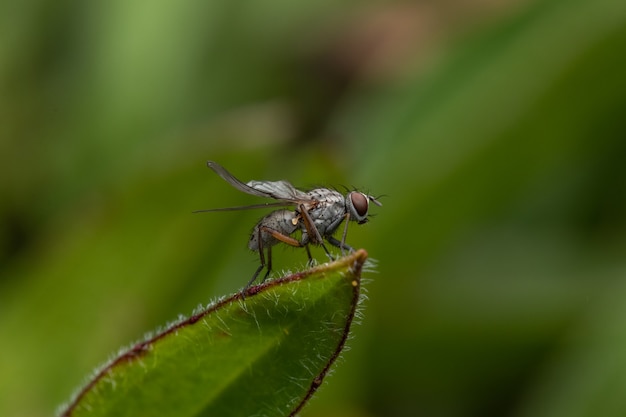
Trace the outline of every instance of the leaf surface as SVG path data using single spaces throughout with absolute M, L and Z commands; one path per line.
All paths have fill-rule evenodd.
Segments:
M 368 255 L 362 249 L 334 262 L 249 288 L 246 295 L 237 294 L 219 301 L 123 352 L 104 366 L 63 411 L 63 416 L 231 416 L 292 415 L 299 411 L 320 385 L 329 368 L 343 349 L 360 296 L 360 272 Z

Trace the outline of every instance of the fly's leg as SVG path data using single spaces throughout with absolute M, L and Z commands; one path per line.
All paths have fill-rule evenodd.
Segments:
M 344 248 L 348 250 L 349 252 L 353 252 L 355 250 L 346 244 L 346 240 L 349 221 L 350 217 L 350 213 L 346 213 L 345 218 L 345 224 L 340 247 L 341 248 L 342 256 L 344 255 Z
M 328 242 L 337 247 L 341 249 L 343 255 L 345 249 L 349 252 L 353 252 L 354 250 L 351 246 L 337 239 L 332 236 L 328 236 L 330 237 L 327 237 Z
M 268 256 L 267 269 L 266 273 L 261 282 L 264 282 L 268 277 L 272 269 L 271 247 L 271 246 L 268 246 L 267 252 L 268 250 Z
M 301 242 L 274 229 L 270 228 L 266 226 L 260 226 L 259 230 L 270 234 L 274 238 L 282 242 L 295 247 L 301 247 L 303 246 Z
M 258 276 L 260 272 L 264 267 L 265 266 L 264 261 L 265 260 L 262 260 L 260 265 L 255 272 L 250 280 L 245 286 L 242 291 L 242 294 L 245 294 L 247 291 L 252 285 Z M 262 255 L 261 258 L 265 258 Z
M 261 271 L 266 265 L 264 253 L 263 242 L 261 236 L 261 228 L 259 228 L 258 236 L 258 240 L 260 261 L 260 265 L 254 273 L 252 277 L 243 289 L 242 292 L 244 295 L 251 286 L 258 276 Z M 269 274 L 271 267 L 271 246 L 268 249 L 268 254 L 269 262 L 268 271 L 263 279 L 265 280 Z
M 299 207 L 305 227 L 307 232 L 310 237 L 315 237 L 315 241 L 320 244 L 331 261 L 335 259 L 330 253 L 327 248 L 324 244 L 321 236 L 318 230 L 305 207 L 302 203 Z
M 346 243 L 347 232 L 350 216 L 347 212 L 340 221 L 345 221 L 345 224 L 343 232 L 341 241 L 332 236 L 327 236 L 328 242 L 337 247 L 341 249 L 342 256 L 346 255 L 345 254 L 345 250 L 353 253 L 354 249 Z
M 307 263 L 309 267 L 313 266 L 314 262 L 314 260 L 311 254 L 310 249 L 308 243 L 305 247 L 307 254 L 308 258 L 308 262 Z
M 272 269 L 271 245 L 267 247 L 267 262 L 266 262 L 264 253 L 262 233 L 268 233 L 277 240 L 295 247 L 300 247 L 305 246 L 310 259 L 312 259 L 307 245 L 303 245 L 297 240 L 266 226 L 261 226 L 258 231 L 259 253 L 261 265 L 257 269 L 250 280 L 243 289 L 242 294 L 246 293 L 256 279 L 263 268 L 267 266 L 267 270 L 261 282 L 264 282 L 268 277 Z
M 342 246 L 342 256 L 343 254 L 343 248 L 346 244 L 346 240 L 348 227 L 350 214 L 349 213 L 346 213 L 345 224 L 341 242 Z M 349 251 L 353 251 L 352 247 L 351 249 L 350 247 Z
M 272 269 L 271 246 L 268 246 L 267 251 L 267 261 L 266 263 L 264 252 L 262 236 L 262 233 L 267 233 L 281 242 L 296 247 L 305 247 L 309 261 L 310 266 L 314 261 L 310 251 L 308 243 L 304 244 L 301 242 L 276 230 L 266 226 L 261 226 L 258 231 L 259 253 L 261 265 L 257 269 L 250 280 L 244 288 L 242 294 L 246 293 L 256 279 L 263 268 L 267 266 L 267 271 L 262 281 L 263 282 L 267 279 Z M 332 259 L 332 257 L 322 242 L 322 244 L 328 256 Z M 336 243 L 331 241 L 332 245 Z M 319 236 L 317 229 L 315 230 Z

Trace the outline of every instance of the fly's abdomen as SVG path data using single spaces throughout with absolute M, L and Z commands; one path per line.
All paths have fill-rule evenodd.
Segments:
M 294 211 L 286 210 L 276 210 L 261 219 L 254 228 L 250 237 L 248 245 L 249 249 L 255 251 L 259 251 L 259 235 L 262 242 L 262 246 L 266 248 L 281 242 L 270 233 L 270 229 L 283 235 L 288 236 L 294 233 L 298 227 L 298 220 L 297 215 Z

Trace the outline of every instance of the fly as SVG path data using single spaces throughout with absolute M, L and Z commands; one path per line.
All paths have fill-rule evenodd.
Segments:
M 277 200 L 276 202 L 234 207 L 199 210 L 194 212 L 208 212 L 242 210 L 254 208 L 279 207 L 291 207 L 272 211 L 258 222 L 253 229 L 248 244 L 248 248 L 259 253 L 260 265 L 244 289 L 244 293 L 257 278 L 263 267 L 267 269 L 263 281 L 267 279 L 272 269 L 271 247 L 279 243 L 283 243 L 296 247 L 305 247 L 310 263 L 313 259 L 308 244 L 320 245 L 329 257 L 333 258 L 324 243 L 324 239 L 332 245 L 341 249 L 342 255 L 345 250 L 354 251 L 346 242 L 348 221 L 354 221 L 361 225 L 367 222 L 370 201 L 379 206 L 383 206 L 375 197 L 356 191 L 351 191 L 344 195 L 333 189 L 319 188 L 306 192 L 297 189 L 287 181 L 250 181 L 244 184 L 216 162 L 208 161 L 206 165 L 232 186 L 238 190 L 251 195 Z M 334 238 L 334 234 L 344 220 L 345 222 L 341 240 Z M 298 231 L 302 232 L 299 240 L 291 236 Z M 267 250 L 267 259 L 264 255 Z

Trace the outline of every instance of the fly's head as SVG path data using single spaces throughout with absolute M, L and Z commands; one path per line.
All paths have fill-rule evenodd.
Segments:
M 353 191 L 348 193 L 345 199 L 347 212 L 349 213 L 350 219 L 355 221 L 359 224 L 365 224 L 368 220 L 369 203 L 371 202 L 379 206 L 383 205 L 374 197 L 357 191 Z

